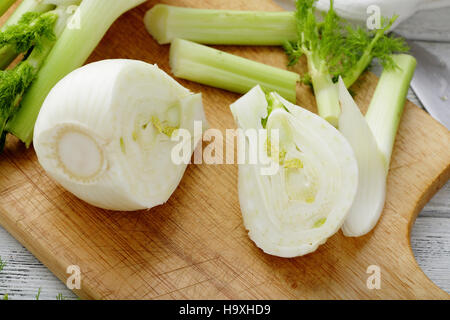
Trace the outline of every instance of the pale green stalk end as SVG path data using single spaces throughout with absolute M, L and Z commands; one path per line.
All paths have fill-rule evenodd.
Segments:
M 119 0 L 111 1 L 106 6 L 103 0 L 83 0 L 75 15 L 79 17 L 79 26 L 75 20 L 71 21 L 53 47 L 39 73 L 37 78 L 33 83 L 25 95 L 21 107 L 14 117 L 8 123 L 7 130 L 13 134 L 28 145 L 30 145 L 33 135 L 33 128 L 41 107 L 47 95 L 56 83 L 69 73 L 81 66 L 87 59 L 103 37 L 114 21 L 125 12 L 136 6 L 146 1 L 144 0 Z
M 335 127 L 338 127 L 340 112 L 339 98 L 338 91 L 336 85 L 332 80 L 330 74 L 324 74 L 311 77 L 314 89 L 315 96 L 319 115 L 326 120 Z
M 167 44 L 178 38 L 205 44 L 226 45 L 281 45 L 287 41 L 296 41 L 297 35 L 295 17 L 294 12 L 269 12 L 247 11 L 216 10 L 185 8 L 158 4 L 148 11 L 144 20 L 149 33 L 161 44 Z
M 416 61 L 414 57 L 404 54 L 393 55 L 393 59 L 397 66 L 395 69 L 383 71 L 378 83 L 376 90 L 366 115 L 366 119 L 374 135 L 380 150 L 385 158 L 386 167 L 389 167 L 392 152 L 397 132 L 404 108 L 407 94 L 416 66 Z
M 335 127 L 338 127 L 339 117 L 341 113 L 339 101 L 339 94 L 337 86 L 333 81 L 324 63 L 321 63 L 320 57 L 316 54 L 307 51 L 306 53 L 309 73 L 313 87 L 318 111 L 319 115 Z

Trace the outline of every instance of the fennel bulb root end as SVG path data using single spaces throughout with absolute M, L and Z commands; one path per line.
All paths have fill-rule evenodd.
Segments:
M 190 156 L 201 137 L 194 137 L 193 132 L 195 119 L 206 124 L 201 95 L 193 94 L 184 88 L 156 66 L 139 61 L 129 60 L 106 60 L 87 65 L 71 73 L 60 81 L 51 91 L 44 103 L 37 120 L 34 132 L 34 146 L 40 163 L 47 173 L 66 189 L 81 199 L 95 206 L 111 210 L 132 211 L 150 208 L 165 203 L 178 185 L 187 166 L 185 163 L 177 164 L 172 160 L 172 150 L 179 142 L 171 140 L 171 135 L 178 129 L 184 129 L 190 132 L 192 138 L 187 142 L 191 151 Z
M 168 31 L 166 31 L 167 26 L 167 22 L 169 13 L 168 6 L 160 4 L 156 4 L 151 10 L 149 10 L 146 14 L 144 18 L 144 22 L 148 31 L 155 39 L 159 44 L 166 44 L 171 42 L 172 40 Z
M 96 178 L 101 172 L 105 165 L 103 150 L 98 144 L 96 140 L 91 136 L 80 130 L 76 130 L 75 127 L 70 130 L 63 131 L 57 139 L 56 147 L 57 149 L 58 162 L 68 176 L 79 181 L 88 181 Z

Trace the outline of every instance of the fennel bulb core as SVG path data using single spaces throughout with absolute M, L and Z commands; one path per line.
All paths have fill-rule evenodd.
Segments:
M 325 120 L 310 112 L 287 101 L 277 94 L 272 93 L 267 96 L 258 85 L 231 106 L 231 110 L 239 127 L 244 130 L 254 129 L 267 132 L 268 141 L 267 154 L 268 159 L 279 164 L 279 169 L 273 174 L 263 175 L 261 169 L 266 163 L 253 164 L 249 162 L 249 151 L 256 142 L 245 135 L 245 155 L 241 156 L 246 162 L 239 165 L 239 196 L 241 209 L 245 226 L 249 232 L 250 238 L 266 253 L 282 257 L 294 257 L 304 255 L 314 251 L 330 237 L 337 232 L 343 223 L 352 204 L 357 190 L 358 180 L 358 172 L 357 163 L 352 149 L 343 135 Z M 279 138 L 279 144 L 274 142 L 275 132 Z M 275 96 L 277 103 L 272 103 Z
M 195 120 L 206 122 L 203 110 L 201 95 L 192 93 L 179 84 L 156 66 L 133 60 L 106 60 L 87 65 L 69 74 L 54 87 L 46 99 L 39 114 L 34 133 L 34 146 L 40 163 L 47 173 L 69 191 L 81 199 L 95 206 L 106 209 L 128 211 L 146 209 L 165 203 L 178 185 L 186 168 L 185 164 L 178 165 L 172 161 L 171 152 L 174 146 L 179 143 L 170 139 L 177 129 L 187 129 L 192 135 Z M 194 137 L 191 142 L 194 147 L 202 137 Z
M 59 163 L 67 175 L 75 179 L 82 181 L 86 181 L 94 178 L 100 174 L 104 166 L 105 161 L 104 160 L 103 151 L 94 139 L 86 134 L 75 129 L 71 129 L 62 133 L 57 140 L 57 153 Z

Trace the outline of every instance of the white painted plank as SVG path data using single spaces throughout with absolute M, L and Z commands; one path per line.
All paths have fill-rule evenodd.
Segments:
M 431 280 L 444 290 L 450 293 L 450 219 L 446 218 L 422 217 L 417 220 L 413 230 L 411 242 L 415 256 L 420 266 Z
M 8 293 L 9 299 L 14 300 L 26 299 L 27 300 L 34 299 L 40 287 L 41 289 L 40 300 L 50 299 L 55 300 L 57 295 L 60 293 L 68 299 L 76 299 L 76 296 L 43 265 L 5 230 L 0 227 L 0 256 L 6 264 L 5 268 L 0 273 L 0 300 L 4 295 Z
M 423 217 L 432 218 L 430 217 L 439 218 L 446 218 L 450 220 L 450 182 L 448 182 L 434 197 L 427 205 L 421 213 L 419 217 Z M 450 236 L 450 227 L 447 230 L 448 235 Z M 450 274 L 450 269 L 448 269 L 448 273 Z M 429 230 L 432 231 L 432 229 Z
M 449 34 L 450 26 L 450 7 L 449 7 L 439 9 L 420 11 L 407 20 L 400 24 L 396 30 L 400 34 L 405 37 L 412 40 L 424 40 L 429 41 L 450 42 L 450 32 Z
M 417 43 L 421 45 L 435 55 L 442 58 L 446 64 L 450 67 L 450 59 L 449 61 L 450 53 L 450 42 L 446 43 L 447 42 L 441 42 L 421 41 L 417 41 Z M 449 22 L 450 20 L 450 12 L 449 14 Z M 448 31 L 449 35 L 450 33 L 450 28 Z

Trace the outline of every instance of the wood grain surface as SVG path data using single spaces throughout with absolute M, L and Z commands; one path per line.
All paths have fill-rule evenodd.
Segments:
M 408 102 L 397 139 L 389 176 L 386 207 L 377 228 L 367 236 L 356 239 L 344 238 L 340 232 L 313 254 L 295 259 L 282 259 L 266 255 L 249 240 L 242 224 L 236 188 L 237 168 L 231 165 L 215 166 L 201 165 L 189 167 L 179 187 L 167 204 L 148 211 L 132 213 L 115 213 L 94 208 L 73 197 L 48 178 L 38 164 L 33 149 L 27 150 L 13 138 L 8 139 L 6 155 L 0 157 L 0 223 L 63 281 L 67 278 L 66 269 L 68 265 L 79 265 L 82 272 L 82 289 L 74 292 L 83 298 L 109 299 L 250 298 L 336 299 L 341 298 L 430 298 L 449 299 L 448 294 L 436 287 L 423 273 L 415 261 L 410 246 L 410 230 L 416 215 L 430 198 L 450 177 L 450 133 L 419 108 Z M 158 46 L 146 32 L 141 17 L 157 1 L 150 1 L 121 18 L 111 29 L 89 61 L 110 58 L 134 58 L 157 64 L 168 72 L 168 46 Z M 235 127 L 227 106 L 239 97 L 220 90 L 180 81 L 193 91 L 203 93 L 206 112 L 211 127 L 222 129 Z M 260 0 L 234 1 L 178 0 L 164 2 L 187 6 L 212 8 L 280 10 L 273 2 Z M 229 47 L 224 50 L 278 67 L 285 67 L 286 59 L 281 50 L 274 48 L 245 48 Z M 365 110 L 378 80 L 367 72 L 354 87 L 358 104 Z M 382 286 L 380 290 L 368 290 L 366 268 L 376 264 L 381 268 Z M 297 95 L 299 105 L 315 110 L 314 99 L 309 88 L 299 85 Z M 304 63 L 295 69 L 301 73 L 304 69 Z

